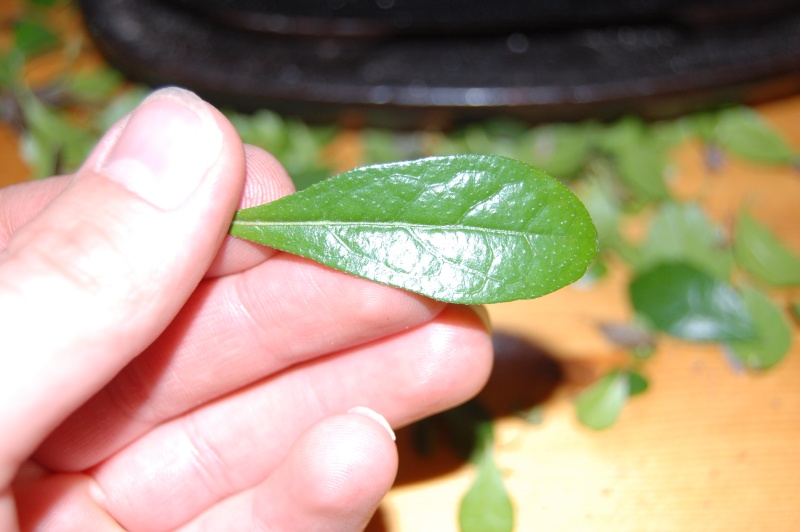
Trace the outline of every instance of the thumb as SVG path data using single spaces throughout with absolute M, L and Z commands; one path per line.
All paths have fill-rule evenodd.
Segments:
M 200 281 L 225 235 L 242 190 L 244 175 L 243 147 L 234 129 L 220 113 L 189 92 L 172 88 L 155 92 L 106 135 L 68 185 L 43 211 L 12 236 L 0 257 L 0 433 L 14 436 L 0 439 L 0 487 L 10 480 L 15 468 L 62 419 L 100 388 L 162 332 Z

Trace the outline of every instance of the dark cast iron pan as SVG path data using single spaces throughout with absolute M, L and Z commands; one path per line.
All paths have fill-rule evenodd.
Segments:
M 89 33 L 110 62 L 135 79 L 154 85 L 175 84 L 189 87 L 217 104 L 246 110 L 267 107 L 315 122 L 345 121 L 400 127 L 442 126 L 504 114 L 534 121 L 611 118 L 632 112 L 657 119 L 719 104 L 738 102 L 752 103 L 800 91 L 800 0 L 743 1 L 623 0 L 545 2 L 446 0 L 80 0 Z

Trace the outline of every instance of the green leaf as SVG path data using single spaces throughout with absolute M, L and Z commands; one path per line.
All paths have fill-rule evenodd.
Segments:
M 742 212 L 738 218 L 735 230 L 734 251 L 737 263 L 748 272 L 771 284 L 780 286 L 800 284 L 800 258 L 788 248 L 765 226 L 756 221 L 748 212 Z
M 55 172 L 58 165 L 59 148 L 41 136 L 28 131 L 22 134 L 20 138 L 19 148 L 21 157 L 26 163 L 31 170 L 31 174 L 34 179 L 41 179 L 52 176 Z
M 646 134 L 646 128 L 642 120 L 633 116 L 627 116 L 606 127 L 597 137 L 598 148 L 608 154 L 614 156 L 639 144 Z
M 0 56 L 0 89 L 13 87 L 17 85 L 22 76 L 21 72 L 24 65 L 24 54 L 15 48 L 13 48 Z
M 754 110 L 744 107 L 736 107 L 720 112 L 714 133 L 715 141 L 724 149 L 754 162 L 773 164 L 790 164 L 796 159 L 797 155 L 780 133 L 773 128 Z
M 289 141 L 285 122 L 279 114 L 268 110 L 260 110 L 251 115 L 236 113 L 229 113 L 227 117 L 237 130 L 243 142 L 260 147 L 268 151 L 278 158 L 285 149 Z
M 74 170 L 85 158 L 97 140 L 90 133 L 66 120 L 57 110 L 44 105 L 32 92 L 20 92 L 19 101 L 28 130 L 23 137 L 21 147 L 23 157 L 32 166 L 35 179 L 48 177 L 57 173 Z
M 789 350 L 792 339 L 792 332 L 788 322 L 782 310 L 771 301 L 767 296 L 752 288 L 746 288 L 743 292 L 744 300 L 754 320 L 757 337 L 751 340 L 733 341 L 727 343 L 731 353 L 747 367 L 756 370 L 761 370 L 769 368 L 780 362 Z
M 596 231 L 586 210 L 574 194 L 556 180 L 526 164 L 499 156 L 460 155 L 356 168 L 269 204 L 238 211 L 231 227 L 231 234 L 315 260 L 331 267 L 440 300 L 457 303 L 487 303 L 539 297 L 574 282 L 583 275 L 597 253 Z
M 273 153 L 291 176 L 303 174 L 307 176 L 311 174 L 318 176 L 322 174 L 328 175 L 327 169 L 322 166 L 319 159 L 322 146 L 321 140 L 313 129 L 299 120 L 292 119 L 285 122 L 286 130 L 286 143 L 282 152 L 278 153 Z M 303 184 L 313 185 L 313 181 L 307 181 Z
M 723 246 L 724 237 L 721 229 L 711 224 L 702 209 L 697 204 L 679 204 L 672 202 L 666 202 L 660 206 L 656 215 L 651 222 L 647 237 L 639 252 L 636 268 L 641 272 L 661 262 L 686 262 L 704 271 L 722 279 L 728 279 L 732 269 L 733 259 L 730 249 Z
M 532 129 L 520 137 L 518 148 L 515 153 L 517 158 L 543 170 L 556 177 L 566 179 L 574 177 L 583 167 L 593 146 L 594 130 L 593 124 L 589 123 L 582 124 L 554 124 L 542 126 Z
M 502 475 L 493 458 L 491 445 L 485 445 L 479 458 L 477 474 L 473 483 L 461 501 L 459 509 L 459 526 L 461 532 L 511 532 L 514 527 L 514 510 L 512 502 L 505 488 Z
M 649 387 L 649 382 L 644 376 L 637 372 L 630 370 L 625 372 L 627 376 L 629 383 L 629 396 L 634 397 L 632 396 L 638 395 L 645 392 Z
M 678 337 L 696 341 L 714 341 L 747 340 L 754 338 L 755 328 L 753 320 L 743 299 L 729 284 L 685 263 L 664 263 L 653 268 L 635 278 L 630 286 L 630 296 L 635 311 L 659 330 Z
M 665 150 L 669 150 L 685 140 L 689 137 L 690 131 L 686 124 L 682 120 L 659 121 L 649 127 L 649 133 L 659 147 Z
M 638 199 L 646 201 L 655 201 L 668 198 L 669 193 L 664 180 L 666 168 L 666 149 L 668 145 L 661 136 L 653 135 L 639 118 L 626 117 L 609 126 L 597 135 L 597 145 L 600 150 L 610 156 L 615 163 L 617 176 Z
M 618 370 L 614 370 L 588 387 L 580 393 L 576 400 L 576 410 L 579 421 L 585 426 L 597 430 L 602 430 L 610 427 L 616 422 L 629 395 L 630 389 L 630 379 L 627 373 Z
M 29 19 L 23 19 L 16 22 L 14 26 L 15 47 L 27 56 L 33 55 L 44 52 L 53 48 L 59 44 L 59 40 L 58 36 L 45 26 Z
M 109 68 L 99 68 L 90 72 L 77 75 L 71 77 L 67 80 L 65 88 L 73 98 L 85 102 L 107 103 L 122 84 L 124 80 L 123 76 L 116 70 Z
M 638 198 L 648 201 L 655 201 L 665 199 L 670 196 L 664 180 L 667 165 L 663 148 L 653 139 L 646 137 L 639 142 L 628 145 L 618 151 L 615 158 L 618 175 L 624 183 Z
M 590 214 L 597 230 L 600 241 L 601 247 L 605 247 L 611 242 L 619 238 L 619 227 L 622 216 L 622 204 L 614 189 L 614 183 L 609 177 L 601 175 L 589 175 L 586 179 L 582 179 L 576 192 Z
M 464 139 L 467 150 L 471 153 L 477 154 L 498 155 L 508 157 L 514 157 L 516 150 L 515 141 L 513 137 L 501 134 L 489 124 L 475 124 L 467 126 L 464 130 Z
M 705 143 L 714 142 L 715 132 L 719 120 L 719 113 L 712 111 L 694 113 L 679 120 L 685 123 L 685 127 L 696 135 L 699 139 Z

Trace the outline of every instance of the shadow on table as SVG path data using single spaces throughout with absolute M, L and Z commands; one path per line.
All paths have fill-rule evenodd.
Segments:
M 447 474 L 463 466 L 470 456 L 478 440 L 478 428 L 487 421 L 533 411 L 536 407 L 545 403 L 566 380 L 566 372 L 561 362 L 540 347 L 514 335 L 498 332 L 493 337 L 495 363 L 487 384 L 477 397 L 463 405 L 420 421 L 397 431 L 397 441 L 400 463 L 395 485 L 419 482 Z M 367 527 L 367 532 L 385 532 L 389 530 L 380 509 Z

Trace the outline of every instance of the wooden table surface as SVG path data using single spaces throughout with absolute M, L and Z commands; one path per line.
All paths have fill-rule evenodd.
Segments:
M 566 383 L 558 387 L 543 405 L 543 421 L 536 426 L 512 416 L 499 420 L 496 456 L 515 504 L 519 531 L 800 531 L 800 342 L 795 324 L 791 351 L 779 367 L 761 374 L 737 373 L 727 364 L 719 348 L 663 338 L 653 359 L 643 367 L 651 386 L 646 393 L 631 400 L 614 428 L 596 433 L 577 425 L 572 404 L 576 389 L 569 382 L 582 379 L 625 355 L 598 334 L 598 322 L 625 322 L 631 312 L 626 295 L 627 273 L 617 267 L 608 279 L 588 291 L 570 287 L 537 300 L 501 304 L 488 307 L 496 332 L 515 334 L 543 348 L 568 368 Z M 676 196 L 700 199 L 713 219 L 728 226 L 743 203 L 800 254 L 800 174 L 797 170 L 768 168 L 731 160 L 721 171 L 711 174 L 706 170 L 699 145 L 685 144 L 674 153 Z M 470 485 L 473 469 L 462 466 L 443 475 L 397 486 L 382 505 L 388 531 L 455 531 L 457 501 Z M 800 149 L 800 96 L 761 106 L 760 111 Z M 427 463 L 419 461 L 411 467 L 424 468 Z
M 553 364 L 534 364 L 532 374 L 519 373 L 516 379 L 529 379 L 531 388 L 550 382 L 541 423 L 535 425 L 509 415 L 498 420 L 496 456 L 515 504 L 518 531 L 800 531 L 800 343 L 795 325 L 793 348 L 781 366 L 759 375 L 733 372 L 716 346 L 696 345 L 665 338 L 644 370 L 650 379 L 650 390 L 630 401 L 615 427 L 603 432 L 592 432 L 576 424 L 572 402 L 577 384 L 584 383 L 602 369 L 625 355 L 598 333 L 598 322 L 625 322 L 629 316 L 625 268 L 615 268 L 609 277 L 590 290 L 571 287 L 537 300 L 489 306 L 495 332 L 519 336 L 548 354 Z M 711 175 L 704 166 L 700 146 L 685 143 L 674 154 L 674 191 L 679 197 L 700 199 L 713 219 L 728 226 L 743 203 L 798 253 L 800 249 L 800 174 L 797 170 L 769 168 L 732 160 L 721 170 Z M 409 430 L 400 430 L 401 469 L 397 485 L 386 498 L 370 530 L 455 532 L 458 501 L 471 482 L 473 467 L 441 453 L 427 460 L 410 452 Z M 760 110 L 800 149 L 800 96 L 760 106 Z M 26 166 L 18 159 L 15 133 L 0 122 L 0 187 L 28 178 Z M 547 371 L 554 364 L 561 369 L 559 382 L 544 380 L 535 371 Z

